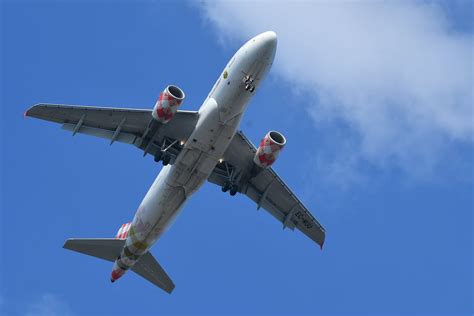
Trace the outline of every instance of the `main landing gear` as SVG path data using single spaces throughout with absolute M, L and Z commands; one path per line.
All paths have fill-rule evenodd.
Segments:
M 154 161 L 157 162 L 162 161 L 163 166 L 165 166 L 169 164 L 171 160 L 171 156 L 167 153 L 163 151 L 158 151 L 156 155 L 154 157 Z
M 245 85 L 245 90 L 252 92 L 254 92 L 255 88 L 254 84 L 254 79 L 249 75 L 245 75 L 243 79 L 243 81 Z
M 239 189 L 239 185 L 238 184 L 240 179 L 239 174 L 234 167 L 228 164 L 225 161 L 221 163 L 223 163 L 226 171 L 225 180 L 225 181 L 221 189 L 223 193 L 224 192 L 229 192 L 231 196 L 235 196 Z
M 235 196 L 238 190 L 238 186 L 236 184 L 232 184 L 230 181 L 226 181 L 222 187 L 222 192 L 227 192 L 228 190 L 231 196 Z
M 160 149 L 156 153 L 154 157 L 154 161 L 157 162 L 162 161 L 163 166 L 164 166 L 168 165 L 171 161 L 172 160 L 172 156 L 169 152 L 168 150 L 178 143 L 177 139 L 172 141 L 165 138 Z

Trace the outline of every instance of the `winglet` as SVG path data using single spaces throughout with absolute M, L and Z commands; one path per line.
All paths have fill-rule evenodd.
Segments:
M 30 107 L 26 110 L 25 111 L 23 114 L 23 115 L 25 118 L 31 116 L 30 114 L 31 110 L 32 110 L 39 105 L 41 104 L 36 104 Z
M 30 110 L 35 106 L 31 107 L 24 111 L 23 116 L 25 118 L 29 116 L 29 114 Z

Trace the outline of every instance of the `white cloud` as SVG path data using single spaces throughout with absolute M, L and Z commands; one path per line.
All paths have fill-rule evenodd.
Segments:
M 72 314 L 69 306 L 66 302 L 62 301 L 59 297 L 50 293 L 46 293 L 41 295 L 34 301 L 29 305 L 26 314 L 28 316 L 67 316 Z
M 203 1 L 200 6 L 205 18 L 217 27 L 220 40 L 237 39 L 241 41 L 267 30 L 275 30 L 279 37 L 277 54 L 273 71 L 295 88 L 309 96 L 307 108 L 317 126 L 342 122 L 352 131 L 351 147 L 346 149 L 356 161 L 364 160 L 377 167 L 392 165 L 408 170 L 413 168 L 430 169 L 438 163 L 437 156 L 452 142 L 473 143 L 473 35 L 455 32 L 439 6 L 433 3 L 387 2 L 290 2 L 223 2 Z M 335 168 L 343 172 L 335 161 Z

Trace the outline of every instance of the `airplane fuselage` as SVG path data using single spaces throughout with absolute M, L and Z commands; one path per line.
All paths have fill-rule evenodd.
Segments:
M 172 165 L 167 165 L 162 169 L 142 201 L 136 213 L 127 236 L 125 245 L 119 258 L 115 261 L 112 273 L 112 281 L 116 280 L 132 267 L 135 263 L 158 239 L 172 222 L 182 208 L 187 199 L 200 188 L 219 162 L 230 143 L 240 123 L 243 114 L 253 94 L 253 90 L 258 86 L 272 65 L 276 50 L 276 35 L 272 32 L 267 32 L 259 35 L 250 40 L 239 49 L 229 62 L 200 108 L 198 121 L 192 134 L 185 142 L 181 151 Z M 246 84 L 243 79 L 249 75 L 253 89 L 245 89 Z

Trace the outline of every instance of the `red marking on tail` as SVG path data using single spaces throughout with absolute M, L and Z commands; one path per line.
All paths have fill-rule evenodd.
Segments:
M 123 224 L 118 231 L 115 237 L 117 239 L 126 239 L 129 230 L 131 226 L 131 223 L 125 223 L 127 224 Z

